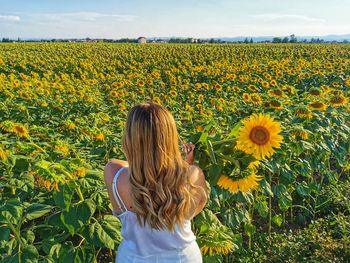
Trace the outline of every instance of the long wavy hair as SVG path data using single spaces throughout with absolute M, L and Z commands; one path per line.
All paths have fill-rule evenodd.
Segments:
M 173 232 L 176 222 L 182 226 L 186 217 L 194 206 L 193 190 L 198 188 L 191 183 L 188 176 L 190 172 L 189 164 L 182 158 L 179 147 L 179 138 L 175 121 L 172 115 L 165 107 L 151 102 L 147 102 L 135 106 L 128 112 L 126 124 L 122 140 L 122 147 L 129 165 L 129 177 L 131 185 L 131 195 L 133 202 L 133 209 L 137 216 L 139 223 L 145 225 L 147 222 L 152 228 L 159 229 L 167 228 Z

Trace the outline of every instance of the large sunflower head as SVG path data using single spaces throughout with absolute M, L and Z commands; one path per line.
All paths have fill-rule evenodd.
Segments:
M 29 133 L 27 128 L 23 125 L 19 123 L 16 123 L 13 127 L 13 133 L 17 134 L 20 137 L 28 137 Z
M 243 127 L 240 128 L 237 143 L 235 147 L 236 149 L 241 150 L 248 154 L 252 154 L 257 160 L 262 159 L 270 156 L 275 152 L 274 148 L 280 148 L 280 145 L 284 138 L 278 133 L 281 132 L 281 127 L 280 123 L 273 120 L 273 118 L 268 115 L 259 114 L 255 114 L 255 113 L 248 118 L 242 121 Z
M 303 106 L 301 106 L 297 107 L 294 111 L 294 114 L 299 117 L 304 118 L 311 119 L 312 117 L 312 113 L 307 107 Z
M 347 98 L 345 97 L 340 95 L 336 95 L 331 98 L 329 102 L 334 106 L 345 106 L 347 103 Z
M 319 110 L 321 111 L 326 109 L 327 107 L 327 105 L 322 102 L 318 101 L 315 101 L 310 103 L 306 106 L 310 109 L 315 110 Z

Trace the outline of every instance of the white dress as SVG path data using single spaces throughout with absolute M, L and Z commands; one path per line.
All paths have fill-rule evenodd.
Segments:
M 194 234 L 191 229 L 191 220 L 186 220 L 182 229 L 179 225 L 175 225 L 175 230 L 173 233 L 167 230 L 160 230 L 152 229 L 148 224 L 144 227 L 139 224 L 135 213 L 127 209 L 118 192 L 117 187 L 117 180 L 121 172 L 126 167 L 122 167 L 116 174 L 113 180 L 113 193 L 118 205 L 123 212 L 118 215 L 116 211 L 112 211 L 114 215 L 119 217 L 122 225 L 121 232 L 123 239 L 118 248 L 115 262 L 120 263 L 202 263 L 202 256 Z

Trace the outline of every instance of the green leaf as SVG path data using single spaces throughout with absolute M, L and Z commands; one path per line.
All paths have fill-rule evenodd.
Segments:
M 274 215 L 272 219 L 272 223 L 273 222 L 278 226 L 280 227 L 282 225 L 283 221 L 283 219 L 281 215 Z
M 285 192 L 279 196 L 278 203 L 281 210 L 284 211 L 288 210 L 291 207 L 292 203 L 292 198 L 290 194 L 287 192 Z
M 21 207 L 21 203 L 16 199 L 11 199 L 6 202 L 1 206 L 0 207 L 0 222 L 2 222 L 7 223 L 5 222 L 11 223 L 17 225 L 21 220 L 23 212 L 23 208 Z
M 63 244 L 57 244 L 53 246 L 52 247 L 49 255 L 53 260 L 54 262 L 59 263 L 74 263 L 74 247 L 72 243 L 73 242 L 68 241 Z
M 203 224 L 200 226 L 200 230 L 199 233 L 201 234 L 207 232 L 209 228 L 209 225 L 207 224 Z
M 27 220 L 31 220 L 39 218 L 47 214 L 51 211 L 52 207 L 53 206 L 43 204 L 35 203 L 26 208 L 25 213 L 25 217 Z
M 0 241 L 8 241 L 10 238 L 10 233 L 11 233 L 10 229 L 4 226 L 0 226 Z
M 297 186 L 296 189 L 297 193 L 298 193 L 303 196 L 307 196 L 310 195 L 311 191 L 310 187 L 305 183 L 307 182 L 303 182 Z
M 84 189 L 92 188 L 97 187 L 104 185 L 103 175 L 101 172 L 95 171 L 91 171 L 91 170 L 87 172 L 85 176 L 79 179 L 78 181 L 80 185 Z
M 23 235 L 24 239 L 25 239 L 27 244 L 33 244 L 33 243 L 35 239 L 35 235 L 33 231 L 29 230 L 27 230 L 24 235 L 23 234 L 23 232 L 22 235 Z
M 98 247 L 106 247 L 112 249 L 117 249 L 118 245 L 122 239 L 120 231 L 120 221 L 114 216 L 109 215 L 105 215 L 104 219 L 100 222 L 95 222 L 92 224 L 85 227 L 83 231 L 84 236 L 89 243 L 94 245 Z
M 94 213 L 96 208 L 96 206 L 92 200 L 91 199 L 87 199 L 82 202 L 73 205 L 69 207 L 68 211 L 63 211 L 60 216 L 60 218 L 62 222 L 66 227 L 71 235 L 74 235 L 83 225 L 87 223 L 90 218 Z
M 260 181 L 260 186 L 263 191 L 264 194 L 273 197 L 274 195 L 273 190 L 272 192 L 271 187 L 270 185 L 265 178 L 264 179 Z
M 95 255 L 95 252 L 93 247 L 85 246 L 81 246 L 83 247 L 78 247 L 75 252 L 74 261 L 74 263 L 93 263 L 97 262 Z
M 247 235 L 251 237 L 252 236 L 256 233 L 256 229 L 255 225 L 254 225 L 250 223 L 244 225 L 244 229 Z
M 273 193 L 278 197 L 282 195 L 286 190 L 286 186 L 282 184 L 277 184 L 279 185 L 274 185 L 272 188 Z
M 17 253 L 12 256 L 7 257 L 1 260 L 2 263 L 16 263 L 20 262 L 31 263 L 37 263 L 39 255 L 37 250 L 35 246 L 31 245 L 27 245 L 18 253 Z
M 72 198 L 74 193 L 74 189 L 75 189 L 74 185 L 67 183 L 68 184 L 60 185 L 59 187 L 59 191 L 54 191 L 53 193 L 53 197 L 56 205 L 63 209 L 68 209 L 71 203 Z
M 212 163 L 217 164 L 217 162 L 214 150 L 213 151 L 213 146 L 211 142 L 211 141 L 208 140 L 207 142 L 208 144 L 209 155 Z
M 211 186 L 212 185 L 216 185 L 220 177 L 222 169 L 222 166 L 217 164 L 212 164 L 209 169 L 208 172 L 208 176 L 209 176 L 208 180 Z
M 256 208 L 259 214 L 262 218 L 266 218 L 268 214 L 268 202 L 266 201 L 263 201 L 255 203 L 254 208 L 255 206 L 255 210 Z
M 228 136 L 231 137 L 235 137 L 237 138 L 239 133 L 239 129 L 240 129 L 242 125 L 241 122 L 238 122 L 231 130 Z
M 37 250 L 35 246 L 33 245 L 28 245 L 23 249 L 21 257 L 21 262 L 32 263 L 32 262 L 34 263 L 38 262 L 38 259 L 39 255 Z
M 202 132 L 201 136 L 200 137 L 197 142 L 197 143 L 201 143 L 205 144 L 207 141 L 208 136 L 208 132 Z
M 27 171 L 29 167 L 29 162 L 30 158 L 27 157 L 22 155 L 16 155 L 16 158 L 14 160 L 15 162 L 12 168 L 12 171 L 15 173 L 19 173 Z

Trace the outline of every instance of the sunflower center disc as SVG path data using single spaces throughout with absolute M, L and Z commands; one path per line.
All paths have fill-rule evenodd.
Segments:
M 267 143 L 270 137 L 269 131 L 264 127 L 262 126 L 255 126 L 251 131 L 249 136 L 251 140 L 255 143 L 259 145 L 263 145 Z

